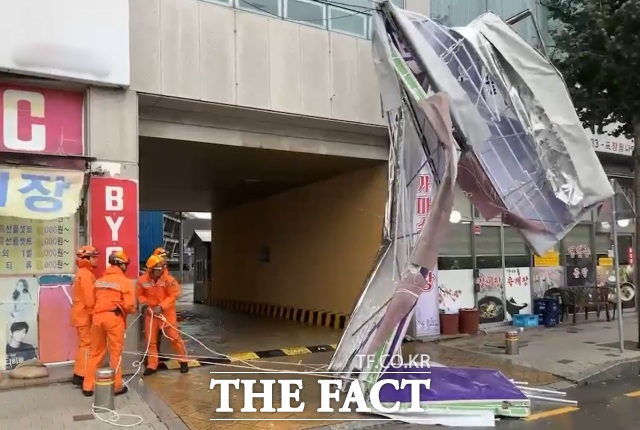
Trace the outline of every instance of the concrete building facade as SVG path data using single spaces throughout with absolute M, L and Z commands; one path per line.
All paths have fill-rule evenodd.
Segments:
M 88 8 L 74 0 L 58 1 L 53 8 L 48 0 L 41 0 L 41 8 L 28 10 L 20 3 L 0 6 L 0 36 L 16 42 L 0 48 L 0 83 L 18 91 L 29 86 L 35 95 L 48 89 L 84 95 L 83 144 L 80 159 L 86 164 L 87 184 L 112 184 L 86 187 L 80 210 L 74 217 L 78 234 L 68 238 L 78 245 L 93 243 L 105 254 L 122 246 L 136 262 L 146 258 L 137 254 L 137 214 L 139 210 L 212 212 L 212 245 L 208 304 L 251 310 L 262 304 L 281 309 L 277 315 L 294 319 L 304 311 L 326 310 L 324 319 L 315 323 L 338 327 L 345 320 L 337 317 L 349 312 L 378 249 L 387 190 L 388 140 L 371 53 L 369 14 L 376 3 L 371 0 L 257 0 L 253 1 L 181 0 L 104 0 Z M 71 329 L 48 334 L 44 325 L 39 338 L 68 344 L 67 351 L 47 361 L 72 361 L 75 336 Z M 13 108 L 20 128 L 34 130 L 35 107 L 22 101 Z M 400 0 L 395 4 L 428 15 L 428 1 Z M 124 227 L 118 232 L 100 224 L 105 215 L 124 218 Z M 127 336 L 127 350 L 137 349 L 137 332 Z M 26 146 L 22 152 L 33 155 L 34 151 Z M 129 274 L 133 279 L 138 271 L 134 266 Z M 52 117 L 51 108 L 43 114 Z

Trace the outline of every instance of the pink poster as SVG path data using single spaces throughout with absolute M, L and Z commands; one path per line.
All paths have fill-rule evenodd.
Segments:
M 73 275 L 43 275 L 38 278 L 39 288 L 39 313 L 38 317 L 39 333 L 39 358 L 44 363 L 51 363 L 71 361 L 75 360 L 75 352 L 77 345 L 76 334 L 74 328 L 70 326 L 71 298 L 71 286 L 73 282 Z

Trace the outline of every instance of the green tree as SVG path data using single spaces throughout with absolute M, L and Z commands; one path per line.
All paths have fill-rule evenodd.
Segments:
M 635 207 L 640 209 L 640 0 L 542 0 L 542 4 L 548 8 L 550 17 L 557 26 L 552 35 L 555 42 L 555 47 L 552 59 L 564 77 L 571 94 L 579 116 L 585 126 L 598 133 L 608 124 L 619 124 L 614 134 L 635 139 L 634 158 L 634 177 L 633 186 Z M 636 292 L 637 298 L 640 286 L 640 256 L 637 248 L 640 243 L 640 217 L 636 214 L 634 265 Z M 640 336 L 637 343 L 640 348 Z

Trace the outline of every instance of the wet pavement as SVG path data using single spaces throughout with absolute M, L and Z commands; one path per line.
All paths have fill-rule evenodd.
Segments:
M 360 415 L 343 413 L 321 414 L 315 412 L 320 406 L 319 389 L 315 389 L 322 374 L 296 374 L 295 372 L 323 371 L 322 366 L 330 359 L 331 353 L 320 353 L 298 357 L 284 357 L 273 359 L 252 360 L 245 364 L 239 363 L 193 368 L 187 375 L 172 371 L 163 371 L 144 379 L 145 383 L 165 402 L 166 402 L 190 429 L 219 429 L 238 430 L 265 429 L 294 430 L 318 427 L 361 417 Z M 267 374 L 254 373 L 260 371 L 265 372 L 274 370 L 285 372 L 279 378 L 301 379 L 304 388 L 298 401 L 305 402 L 305 412 L 297 413 L 243 413 L 238 411 L 244 406 L 244 396 L 235 390 L 231 391 L 230 402 L 233 413 L 218 413 L 214 410 L 220 405 L 220 389 L 209 390 L 211 379 L 274 379 L 273 373 Z M 274 389 L 273 405 L 277 408 L 281 403 L 278 389 Z M 259 399 L 256 403 L 256 408 L 260 408 L 262 403 Z M 257 387 L 255 391 L 262 391 L 262 387 Z M 229 372 L 213 374 L 209 372 Z M 297 400 L 292 402 L 295 407 Z M 243 421 L 249 418 L 253 421 Z
M 512 430 L 627 430 L 638 428 L 640 421 L 640 377 L 634 377 L 616 380 L 612 382 L 589 385 L 567 390 L 567 398 L 578 401 L 578 407 L 572 407 L 567 405 L 534 403 L 532 416 L 525 420 L 518 420 L 502 419 L 495 424 L 497 429 Z M 375 427 L 381 430 L 417 430 L 425 427 L 422 426 L 394 423 Z M 358 429 L 363 430 L 375 428 L 370 426 L 359 426 Z
M 300 399 L 306 403 L 305 413 L 286 414 L 216 414 L 215 409 L 220 402 L 218 390 L 209 390 L 209 384 L 212 377 L 223 379 L 274 379 L 272 375 L 250 373 L 258 370 L 250 366 L 256 366 L 265 371 L 272 370 L 300 372 L 313 370 L 324 371 L 323 365 L 327 364 L 331 357 L 331 353 L 319 353 L 305 356 L 255 360 L 239 363 L 192 368 L 188 374 L 182 375 L 175 371 L 162 371 L 145 378 L 145 383 L 172 408 L 175 413 L 192 429 L 216 429 L 224 427 L 230 430 L 248 430 L 252 428 L 292 430 L 330 425 L 334 426 L 341 422 L 357 423 L 349 420 L 354 418 L 363 419 L 364 415 L 350 415 L 342 413 L 331 414 L 322 414 L 315 412 L 320 403 L 319 392 L 304 391 Z M 557 382 L 558 378 L 526 368 L 479 355 L 469 354 L 458 349 L 432 343 L 423 343 L 415 342 L 403 345 L 403 353 L 406 357 L 411 354 L 430 354 L 432 361 L 449 366 L 462 366 L 499 368 L 509 377 L 537 386 Z M 323 376 L 318 374 L 301 376 L 291 372 L 291 379 L 302 379 L 305 386 L 317 385 L 317 380 Z M 242 407 L 242 396 L 238 395 L 231 399 L 232 408 L 236 411 Z M 243 418 L 260 419 L 260 421 L 238 421 Z M 231 372 L 228 374 L 213 375 L 209 372 Z M 292 421 L 294 420 L 313 419 L 313 421 Z M 212 419 L 223 419 L 226 421 L 209 421 Z M 276 394 L 275 405 L 280 402 Z M 279 418 L 290 421 L 273 421 Z
M 219 414 L 214 411 L 220 402 L 219 390 L 209 390 L 210 379 L 275 379 L 271 375 L 255 373 L 258 367 L 265 370 L 307 371 L 312 368 L 318 370 L 330 360 L 331 352 L 291 357 L 283 357 L 192 368 L 186 376 L 175 371 L 162 371 L 145 379 L 145 383 L 192 429 L 224 429 L 233 430 L 270 429 L 291 430 L 327 426 L 371 425 L 371 422 L 351 421 L 364 416 L 343 414 L 331 415 L 314 412 L 319 406 L 319 392 L 303 391 L 301 400 L 308 404 L 304 413 L 288 414 L 238 413 L 243 404 L 243 396 L 239 394 L 231 397 L 232 414 Z M 429 354 L 432 361 L 448 366 L 481 367 L 498 369 L 514 380 L 528 382 L 530 386 L 557 385 L 570 385 L 555 373 L 559 369 L 554 363 L 566 355 L 571 373 L 579 374 L 585 366 L 588 373 L 599 363 L 610 362 L 623 358 L 601 344 L 605 341 L 612 341 L 614 323 L 597 322 L 578 326 L 553 329 L 528 330 L 521 334 L 521 351 L 519 356 L 506 356 L 503 349 L 504 333 L 439 342 L 414 342 L 402 344 L 403 355 Z M 178 305 L 186 319 L 180 323 L 181 329 L 203 342 L 208 348 L 226 354 L 338 343 L 340 331 L 297 324 L 286 321 L 248 315 L 190 303 L 189 286 L 185 285 L 185 296 Z M 587 430 L 614 420 L 619 427 L 607 426 L 607 430 L 634 428 L 633 422 L 640 422 L 638 413 L 632 422 L 625 417 L 613 420 L 609 414 L 627 414 L 635 408 L 640 411 L 640 397 L 625 397 L 623 393 L 640 389 L 640 377 L 608 384 L 591 385 L 571 390 L 569 397 L 582 402 L 578 410 L 555 404 L 537 405 L 530 421 L 500 421 L 497 426 L 512 429 L 577 429 L 578 424 Z M 191 356 L 212 357 L 212 353 L 191 339 L 185 339 Z M 306 385 L 315 385 L 322 375 L 295 375 Z M 625 318 L 625 323 L 631 327 L 636 321 Z M 225 374 L 213 375 L 209 372 L 229 372 Z M 273 404 L 280 404 L 276 394 Z M 629 337 L 636 334 L 630 329 Z M 635 352 L 630 352 L 630 357 L 635 357 Z
M 562 379 L 552 374 L 529 367 L 516 364 L 501 358 L 478 352 L 472 351 L 467 349 L 463 350 L 455 347 L 447 346 L 448 342 L 442 343 L 432 343 L 413 342 L 403 344 L 402 351 L 404 356 L 423 354 L 428 354 L 432 361 L 439 363 L 446 366 L 457 367 L 467 367 L 490 368 L 499 370 L 508 377 L 517 381 L 527 382 L 533 386 L 542 386 L 560 382 Z
M 628 363 L 640 361 L 640 351 L 637 347 L 638 331 L 637 315 L 628 313 L 623 317 L 625 352 L 620 352 L 619 347 L 617 321 L 607 322 L 603 320 L 586 322 L 577 325 L 563 324 L 554 328 L 546 328 L 542 327 L 526 329 L 519 334 L 520 351 L 518 355 L 505 355 L 504 332 L 513 327 L 503 327 L 499 333 L 464 338 L 442 342 L 441 345 L 456 349 L 473 356 L 479 355 L 491 358 L 499 366 L 513 365 L 520 368 L 529 368 L 541 372 L 558 376 L 566 380 L 577 382 L 593 381 L 605 370 L 624 362 Z

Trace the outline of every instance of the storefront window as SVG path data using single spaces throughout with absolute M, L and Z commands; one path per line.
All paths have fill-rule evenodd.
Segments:
M 529 267 L 531 260 L 529 250 L 517 229 L 505 226 L 504 229 L 504 243 L 505 265 L 506 268 L 510 268 Z
M 612 248 L 612 241 L 610 233 L 597 231 L 596 234 L 596 241 L 595 245 L 596 255 L 598 261 L 603 258 L 608 258 L 610 252 Z
M 471 226 L 467 223 L 459 223 L 457 224 L 451 223 L 445 239 L 440 249 L 440 257 L 438 263 L 438 270 L 473 269 L 473 264 L 471 255 Z
M 477 226 L 474 233 L 476 256 L 476 264 L 478 269 L 478 275 L 475 281 L 477 305 L 480 313 L 480 322 L 484 324 L 489 323 L 502 323 L 506 318 L 506 314 L 504 284 L 504 271 L 502 263 L 501 247 L 500 226 Z
M 440 250 L 440 257 L 438 263 L 438 270 L 448 270 L 473 269 L 471 238 L 471 204 L 464 194 L 462 190 L 456 187 L 454 197 L 454 201 L 451 219 L 455 221 L 450 223 L 446 238 Z
M 591 236 L 591 225 L 582 225 L 578 224 L 567 235 L 564 240 L 566 286 L 595 286 L 596 276 L 596 270 L 592 253 Z
M 497 268 L 502 269 L 501 241 L 500 236 L 500 226 L 476 226 L 475 231 L 475 238 L 476 263 L 478 269 L 490 269 Z

